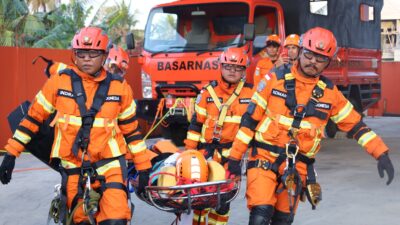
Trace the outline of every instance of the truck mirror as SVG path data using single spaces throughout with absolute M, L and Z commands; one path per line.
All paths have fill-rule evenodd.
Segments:
M 250 41 L 254 40 L 255 36 L 255 26 L 254 24 L 250 24 L 246 23 L 248 24 L 244 24 L 244 38 L 246 41 Z
M 135 42 L 133 33 L 128 33 L 126 36 L 126 43 L 127 49 L 131 50 L 135 49 Z

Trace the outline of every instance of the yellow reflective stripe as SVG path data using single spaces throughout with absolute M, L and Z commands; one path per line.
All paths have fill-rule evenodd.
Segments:
M 268 116 L 266 119 L 264 119 L 258 130 L 258 131 L 262 133 L 266 132 L 268 128 L 272 121 Z
M 237 138 L 241 141 L 246 144 L 249 144 L 252 139 L 252 137 L 251 137 L 245 133 L 241 130 L 239 130 L 236 136 L 236 138 Z
M 224 122 L 234 123 L 238 123 L 238 125 L 241 121 L 241 116 L 226 116 Z
M 119 160 L 115 160 L 113 161 L 112 161 L 103 166 L 96 169 L 96 170 L 99 175 L 103 175 L 109 170 L 113 168 L 120 168 L 121 166 L 119 162 Z
M 375 132 L 371 131 L 369 132 L 368 132 L 364 134 L 359 138 L 358 143 L 359 144 L 364 147 L 369 142 L 377 136 L 377 134 Z
M 227 157 L 229 157 L 231 151 L 230 147 L 229 149 L 223 149 L 222 152 L 222 156 Z M 216 152 L 218 152 L 217 150 Z
M 17 129 L 14 134 L 13 137 L 13 138 L 17 139 L 23 143 L 26 144 L 30 142 L 31 138 L 30 136 L 22 132 Z
M 195 107 L 196 114 L 197 113 L 201 115 L 206 116 L 207 116 L 207 112 L 206 109 L 205 109 L 201 107 L 196 104 Z
M 321 141 L 321 138 L 315 138 L 314 141 L 314 143 L 312 147 L 309 152 L 308 151 L 305 155 L 308 157 L 312 157 L 315 156 L 315 153 L 318 148 L 319 145 Z M 318 129 L 315 131 L 317 132 L 316 136 L 318 137 L 320 134 L 322 132 Z
M 61 140 L 61 132 L 58 124 L 56 128 L 57 135 L 55 140 L 55 144 L 53 149 L 52 152 L 52 157 L 56 157 L 57 158 L 59 157 L 59 153 Z
M 290 73 L 286 74 L 285 75 L 285 80 L 291 80 L 295 79 L 294 75 Z
M 44 110 L 50 113 L 53 113 L 55 110 L 54 106 L 46 99 L 42 92 L 43 91 L 38 91 L 40 92 L 36 95 L 36 99 L 38 103 L 42 106 Z
M 105 124 L 106 119 L 104 118 L 95 118 L 94 122 L 93 123 L 93 127 L 105 127 L 105 125 L 108 127 L 114 127 L 114 124 L 111 120 L 109 121 Z M 76 126 L 80 126 L 82 125 L 82 121 L 81 117 L 70 115 L 69 114 L 69 119 L 68 124 L 74 125 Z M 59 117 L 57 121 L 59 123 L 66 123 L 66 117 Z M 107 120 L 109 120 L 108 118 Z
M 199 221 L 200 219 L 200 222 L 205 222 L 205 216 L 208 214 L 209 210 L 207 209 L 204 209 L 208 211 L 206 211 L 202 210 L 200 215 L 199 215 L 195 213 L 193 215 L 193 221 Z
M 125 119 L 135 114 L 136 110 L 136 105 L 135 101 L 132 101 L 131 105 L 120 114 L 118 115 L 118 119 Z
M 221 106 L 221 103 L 212 86 L 210 85 L 209 84 L 206 88 L 208 91 L 213 100 L 215 105 L 216 105 L 219 110 Z
M 195 142 L 199 141 L 201 136 L 198 134 L 193 133 L 189 131 L 187 134 L 187 139 L 194 141 L 197 141 Z
M 293 118 L 285 117 L 287 116 L 280 115 L 279 118 L 279 123 L 285 125 L 289 127 L 291 127 L 291 126 L 293 122 Z M 301 121 L 300 126 L 300 128 L 307 129 L 311 129 L 311 123 L 310 123 L 307 121 Z
M 327 85 L 324 81 L 320 80 L 319 80 L 317 84 L 319 88 L 320 87 L 323 91 L 325 89 Z
M 59 63 L 57 69 L 57 73 L 59 73 L 59 72 L 67 67 L 67 65 L 62 63 Z
M 348 101 L 347 100 L 347 104 L 340 110 L 338 114 L 331 117 L 330 117 L 335 123 L 339 123 L 340 122 L 348 116 L 351 112 L 353 108 L 353 105 Z
M 147 147 L 144 141 L 142 141 L 138 142 L 138 143 L 134 145 L 130 144 L 128 145 L 131 152 L 131 153 L 135 154 L 145 150 L 147 149 Z
M 108 142 L 108 145 L 111 151 L 113 157 L 117 157 L 117 156 L 121 155 L 118 143 L 114 137 L 115 133 L 114 129 L 113 131 L 113 137 L 110 138 Z
M 266 141 L 263 137 L 261 132 L 256 132 L 255 136 L 255 140 L 259 142 L 264 143 L 271 145 L 274 145 L 270 142 Z M 280 155 L 272 152 L 268 152 L 271 153 L 269 154 L 275 157 L 277 157 Z
M 77 165 L 65 160 L 61 160 L 61 165 L 63 168 L 70 169 L 79 167 Z
M 258 105 L 264 109 L 265 110 L 267 106 L 267 101 L 262 97 L 257 93 L 259 92 L 255 92 L 252 97 L 252 101 L 253 99 L 257 104 Z

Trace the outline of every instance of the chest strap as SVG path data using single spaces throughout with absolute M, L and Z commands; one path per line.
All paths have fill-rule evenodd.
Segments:
M 235 89 L 233 93 L 228 99 L 225 103 L 221 103 L 215 91 L 212 86 L 213 85 L 207 85 L 206 90 L 208 91 L 219 111 L 219 115 L 217 123 L 215 127 L 214 128 L 214 134 L 215 138 L 219 141 L 222 130 L 223 124 L 227 114 L 229 107 L 239 95 L 244 85 L 245 84 L 243 80 L 241 80 L 238 85 Z
M 75 156 L 78 156 L 78 152 L 80 147 L 82 151 L 86 151 L 90 142 L 90 132 L 96 115 L 105 101 L 108 93 L 112 77 L 111 74 L 107 73 L 106 78 L 100 82 L 98 87 L 94 96 L 92 105 L 88 111 L 86 105 L 87 98 L 83 86 L 81 77 L 74 72 L 72 69 L 67 69 L 60 72 L 70 76 L 73 95 L 75 100 L 78 105 L 80 113 L 82 120 L 82 124 L 75 139 L 72 151 Z

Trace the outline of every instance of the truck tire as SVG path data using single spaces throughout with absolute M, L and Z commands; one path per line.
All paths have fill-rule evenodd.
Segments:
M 187 135 L 188 125 L 179 123 L 170 123 L 168 127 L 163 127 L 162 136 L 166 139 L 171 139 L 173 143 L 177 146 L 183 146 L 184 144 L 184 142 L 183 142 L 186 138 Z
M 332 138 L 334 138 L 338 130 L 338 128 L 336 124 L 331 120 L 328 120 L 328 122 L 325 128 L 325 132 L 327 137 Z

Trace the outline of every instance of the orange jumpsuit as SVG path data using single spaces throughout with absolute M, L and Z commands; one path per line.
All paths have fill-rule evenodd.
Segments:
M 270 70 L 274 68 L 274 64 L 270 58 L 269 57 L 265 57 L 265 58 L 260 59 L 257 64 L 256 67 L 253 77 L 254 85 L 257 86 L 261 79 L 265 76 L 269 74 Z M 268 77 L 265 79 L 269 79 Z
M 195 112 L 190 124 L 185 145 L 186 149 L 199 149 L 204 152 L 205 145 L 213 143 L 213 139 L 220 138 L 219 143 L 223 145 L 222 148 L 214 150 L 213 159 L 224 164 L 229 154 L 231 145 L 240 125 L 241 117 L 246 111 L 246 109 L 253 93 L 251 84 L 244 83 L 243 87 L 238 94 L 238 95 L 230 105 L 225 118 L 220 134 L 214 134 L 214 129 L 217 124 L 220 112 L 209 91 L 205 87 L 196 99 Z M 193 224 L 198 224 L 199 219 L 201 224 L 205 224 L 205 217 L 208 213 L 208 224 L 226 224 L 229 217 L 229 205 L 226 206 L 220 208 L 226 208 L 223 210 L 218 211 L 212 210 L 210 212 L 206 210 L 201 211 L 195 211 L 193 222 Z M 227 103 L 228 99 L 233 95 L 238 85 L 229 85 L 225 82 L 219 81 L 208 84 L 213 88 L 221 103 Z M 216 146 L 208 146 L 213 148 Z
M 144 170 L 150 168 L 151 164 L 147 154 L 147 148 L 141 137 L 136 118 L 136 105 L 132 95 L 132 90 L 125 80 L 119 79 L 111 79 L 107 97 L 100 110 L 96 115 L 90 133 L 90 142 L 87 150 L 89 156 L 84 157 L 92 163 L 108 159 L 108 163 L 97 168 L 96 171 L 99 176 L 104 176 L 106 184 L 111 182 L 124 183 L 122 169 L 127 165 L 121 165 L 119 159 L 127 154 L 131 154 L 137 170 Z M 5 148 L 12 155 L 19 156 L 25 146 L 38 131 L 40 125 L 53 113 L 57 113 L 52 123 L 55 129 L 54 140 L 52 148 L 51 157 L 60 159 L 62 167 L 67 170 L 82 167 L 82 153 L 81 149 L 76 157 L 73 153 L 72 147 L 78 131 L 82 124 L 82 120 L 78 105 L 74 99 L 70 76 L 63 73 L 57 74 L 65 65 L 56 63 L 50 70 L 52 74 L 43 87 L 36 96 L 26 116 L 22 121 Z M 126 193 L 123 189 L 107 188 L 103 193 L 99 203 L 99 212 L 97 216 L 97 222 L 116 219 L 130 220 L 130 211 Z M 86 97 L 86 107 L 90 108 L 96 91 L 100 82 L 110 75 L 102 69 L 96 78 L 80 71 L 74 66 L 68 66 L 69 71 L 72 71 L 82 79 L 82 84 Z M 67 205 L 70 209 L 78 188 L 78 175 L 69 175 L 66 186 L 67 196 Z M 75 224 L 87 219 L 81 206 L 74 215 Z M 100 185 L 97 180 L 92 186 L 97 189 Z
M 253 140 L 252 152 L 249 156 L 249 162 L 256 161 L 274 163 L 279 155 L 286 153 L 276 150 L 283 149 L 290 139 L 288 131 L 292 125 L 294 118 L 285 102 L 289 92 L 285 85 L 286 80 L 295 80 L 295 98 L 298 104 L 305 104 L 311 99 L 311 94 L 317 85 L 323 91 L 323 95 L 319 98 L 314 109 L 325 114 L 326 118 L 313 116 L 317 114 L 306 115 L 301 121 L 297 136 L 299 151 L 298 155 L 306 160 L 297 160 L 295 165 L 304 187 L 307 173 L 307 165 L 303 161 L 313 160 L 320 149 L 320 142 L 323 137 L 324 128 L 329 119 L 335 122 L 341 130 L 350 133 L 366 151 L 375 158 L 389 150 L 380 138 L 363 123 L 360 114 L 354 110 L 353 106 L 329 80 L 321 78 L 305 78 L 297 72 L 297 66 L 293 66 L 289 71 L 280 74 L 271 74 L 271 81 L 261 80 L 253 96 L 247 112 L 242 118 L 241 127 L 235 138 L 230 155 L 232 159 L 241 160 L 248 147 L 249 143 Z M 254 167 L 247 170 L 247 189 L 246 193 L 248 208 L 261 205 L 271 205 L 281 212 L 290 213 L 287 189 L 279 193 L 276 192 L 277 185 L 281 186 L 277 177 L 283 174 L 286 164 L 284 160 L 277 171 L 260 167 Z M 296 209 L 297 203 L 293 208 Z

